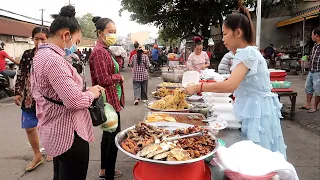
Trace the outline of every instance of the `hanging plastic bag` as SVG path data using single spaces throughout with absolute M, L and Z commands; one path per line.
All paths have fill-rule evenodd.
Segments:
M 106 101 L 106 97 L 105 93 L 102 93 L 102 95 L 104 103 L 105 116 L 107 117 L 107 121 L 100 126 L 103 131 L 111 132 L 115 132 L 118 126 L 118 115 L 112 106 Z

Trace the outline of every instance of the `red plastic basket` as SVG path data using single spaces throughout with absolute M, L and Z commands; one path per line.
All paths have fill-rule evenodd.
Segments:
M 285 81 L 285 79 L 287 75 L 287 73 L 285 72 L 270 72 L 270 80 L 273 81 Z
M 228 171 L 224 171 L 225 175 L 231 180 L 272 180 L 273 177 L 277 174 L 276 172 L 270 173 L 266 175 L 262 176 L 254 176 L 244 175 L 236 172 Z

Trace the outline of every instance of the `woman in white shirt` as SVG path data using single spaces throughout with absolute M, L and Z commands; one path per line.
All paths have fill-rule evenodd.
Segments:
M 187 62 L 187 66 L 189 71 L 198 71 L 198 72 L 205 69 L 209 66 L 210 66 L 210 62 L 208 54 L 204 51 L 202 51 L 203 47 L 202 43 L 202 39 L 199 37 L 195 37 L 194 41 L 195 43 L 195 47 L 194 52 L 189 55 Z

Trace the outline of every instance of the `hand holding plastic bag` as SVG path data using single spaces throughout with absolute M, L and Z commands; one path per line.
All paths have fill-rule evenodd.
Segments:
M 111 105 L 106 101 L 106 97 L 105 93 L 102 93 L 103 100 L 104 102 L 104 106 L 105 116 L 107 117 L 107 121 L 100 126 L 103 131 L 111 132 L 115 132 L 118 126 L 118 115 L 117 113 Z

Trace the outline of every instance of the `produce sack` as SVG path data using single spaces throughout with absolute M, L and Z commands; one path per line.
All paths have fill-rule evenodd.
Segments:
M 102 94 L 104 105 L 105 116 L 107 117 L 107 121 L 100 126 L 103 131 L 111 132 L 115 132 L 118 126 L 118 116 L 116 112 L 112 106 L 106 101 L 106 97 L 105 93 L 102 93 Z

